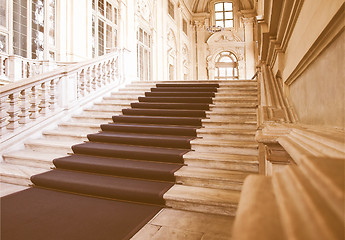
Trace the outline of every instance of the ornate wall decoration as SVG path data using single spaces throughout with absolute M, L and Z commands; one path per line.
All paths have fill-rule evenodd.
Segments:
M 214 77 L 215 64 L 215 60 L 218 54 L 224 51 L 229 51 L 233 53 L 236 57 L 238 61 L 239 78 L 245 78 L 245 42 L 233 31 L 223 31 L 216 33 L 212 34 L 207 41 L 208 49 L 209 54 L 207 58 L 207 67 L 209 74 L 208 74 L 211 81 Z
M 150 6 L 148 2 L 146 1 L 148 0 L 137 0 L 137 11 L 142 17 L 144 19 L 148 22 L 151 22 L 151 15 Z

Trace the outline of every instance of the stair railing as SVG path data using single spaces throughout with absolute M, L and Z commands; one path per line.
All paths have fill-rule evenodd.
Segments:
M 19 134 L 62 112 L 87 102 L 91 98 L 103 91 L 116 87 L 123 83 L 124 78 L 122 77 L 120 63 L 121 50 L 84 62 L 62 67 L 55 70 L 25 79 L 0 87 L 0 142 L 1 144 Z

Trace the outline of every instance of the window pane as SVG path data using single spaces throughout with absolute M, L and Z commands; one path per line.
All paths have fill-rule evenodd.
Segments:
M 98 22 L 98 55 L 100 56 L 104 54 L 104 22 L 100 20 Z
M 0 37 L 0 52 L 6 52 L 7 44 L 6 40 L 6 36 L 1 34 Z
M 216 3 L 215 6 L 215 11 L 223 11 L 223 3 Z
M 42 0 L 33 0 L 32 3 L 32 32 L 31 51 L 32 59 L 38 59 L 42 60 L 44 57 L 44 1 Z
M 112 28 L 111 26 L 107 24 L 106 27 L 106 48 L 111 49 L 112 47 Z
M 27 57 L 27 3 L 23 1 L 19 0 L 13 0 L 13 46 L 14 54 L 19 55 L 25 57 Z
M 95 0 L 92 0 L 92 7 L 95 11 Z
M 224 10 L 227 11 L 232 11 L 232 3 L 224 3 Z
M 230 57 L 226 56 L 224 57 L 223 57 L 218 61 L 221 62 L 232 62 L 232 59 Z
M 96 23 L 95 17 L 93 14 L 92 19 L 92 56 L 95 57 L 96 55 L 96 25 L 95 27 Z
M 225 19 L 233 19 L 233 12 L 225 12 Z
M 98 0 L 98 9 L 101 14 L 104 15 L 104 0 Z
M 225 23 L 225 28 L 233 27 L 233 20 L 226 20 Z
M 48 41 L 51 46 L 55 46 L 55 0 L 48 0 L 48 12 L 47 10 L 48 18 L 49 36 L 49 41 Z
M 143 42 L 143 31 L 140 27 L 139 32 L 139 41 L 142 42 Z
M 114 8 L 114 22 L 117 26 L 118 11 L 118 9 L 116 8 Z
M 224 27 L 223 21 L 216 21 L 216 26 L 220 27 Z
M 223 18 L 223 12 L 218 12 L 220 13 L 215 13 L 215 19 L 218 20 L 222 20 Z
M 219 76 L 223 77 L 226 76 L 226 68 L 219 68 Z
M 6 13 L 7 15 L 6 6 L 6 0 L 0 0 L 0 25 L 6 27 Z
M 106 18 L 110 20 L 111 22 L 112 20 L 112 5 L 111 4 L 107 2 L 106 5 Z

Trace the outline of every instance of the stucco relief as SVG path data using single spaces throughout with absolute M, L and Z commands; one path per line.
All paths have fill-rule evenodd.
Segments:
M 151 22 L 151 17 L 150 6 L 147 0 L 137 0 L 137 11 L 142 17 L 144 19 L 148 22 Z
M 245 43 L 241 39 L 235 32 L 231 31 L 221 31 L 223 32 L 218 32 L 211 35 L 207 41 L 208 49 L 207 65 L 208 73 L 210 80 L 214 79 L 215 64 L 216 58 L 218 54 L 224 51 L 229 51 L 233 53 L 236 57 L 238 61 L 239 78 L 245 78 Z

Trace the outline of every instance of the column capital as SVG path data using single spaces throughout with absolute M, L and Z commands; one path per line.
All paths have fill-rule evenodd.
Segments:
M 253 22 L 254 24 L 255 18 L 254 17 L 244 18 L 243 16 L 242 21 L 244 23 L 245 27 L 250 26 L 252 26 Z

